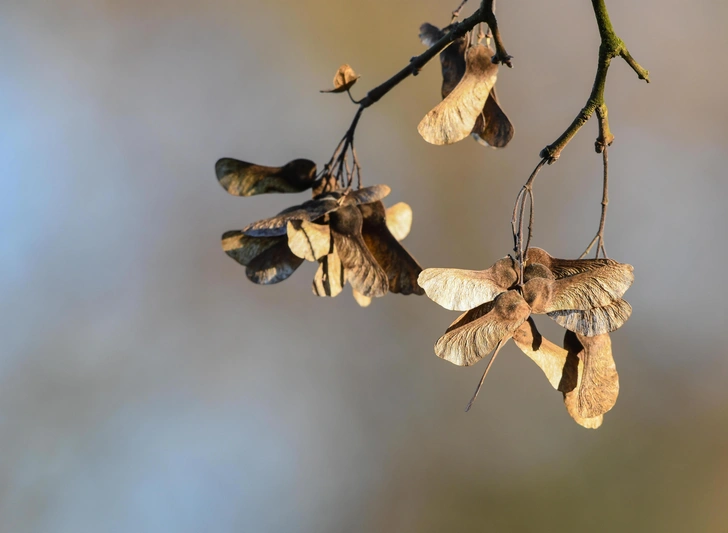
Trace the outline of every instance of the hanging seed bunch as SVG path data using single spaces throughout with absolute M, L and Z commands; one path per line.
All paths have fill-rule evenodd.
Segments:
M 608 197 L 608 148 L 613 142 L 603 90 L 612 58 L 622 57 L 640 78 L 649 82 L 648 72 L 636 62 L 612 27 L 604 0 L 592 1 L 601 40 L 596 78 L 590 96 L 570 126 L 555 141 L 541 150 L 540 161 L 516 197 L 511 226 L 514 242 L 513 252 L 484 271 L 421 267 L 400 242 L 410 233 L 413 210 L 403 202 L 388 207 L 382 202 L 391 191 L 387 185 L 362 186 L 362 168 L 353 142 L 362 113 L 439 54 L 441 67 L 440 102 L 424 115 L 416 130 L 428 144 L 451 145 L 470 136 L 481 145 L 504 149 L 514 137 L 514 127 L 501 106 L 495 89 L 500 65 L 512 66 L 512 57 L 506 52 L 494 10 L 494 0 L 482 0 L 474 14 L 460 21 L 459 14 L 468 0 L 461 0 L 448 25 L 441 29 L 430 23 L 421 24 L 419 38 L 429 48 L 391 77 L 358 100 L 351 93 L 360 76 L 346 63 L 335 72 L 332 86 L 321 93 L 346 94 L 357 108 L 352 122 L 321 171 L 311 159 L 295 159 L 280 167 L 263 166 L 228 158 L 219 159 L 215 168 L 219 183 L 229 194 L 240 196 L 311 191 L 311 198 L 239 230 L 224 232 L 222 239 L 223 251 L 245 267 L 246 277 L 256 284 L 274 284 L 289 278 L 306 260 L 317 264 L 312 291 L 319 296 L 336 297 L 348 281 L 356 301 L 363 307 L 387 293 L 424 294 L 443 307 L 462 312 L 435 344 L 436 355 L 458 366 L 470 366 L 493 353 L 467 409 L 473 403 L 499 350 L 510 339 L 542 369 L 552 387 L 562 393 L 567 412 L 583 427 L 598 428 L 604 416 L 615 404 L 620 388 L 609 335 L 627 323 L 633 308 L 622 298 L 633 281 L 633 267 L 607 258 L 604 236 Z M 579 259 L 556 259 L 540 248 L 530 246 L 534 221 L 534 180 L 544 166 L 555 163 L 570 140 L 595 113 L 599 124 L 595 150 L 603 156 L 603 189 L 599 230 Z M 533 316 L 545 315 L 566 330 L 560 346 L 541 336 Z M 596 258 L 584 258 L 596 244 Z
M 579 423 L 588 427 L 598 427 L 601 423 L 601 416 L 614 406 L 618 391 L 618 378 L 612 357 L 609 334 L 622 326 L 631 315 L 631 307 L 622 297 L 633 281 L 633 266 L 606 259 L 563 260 L 554 258 L 538 247 L 527 250 L 523 279 L 520 275 L 517 261 L 509 256 L 500 260 L 488 269 L 480 271 L 440 268 L 425 269 L 418 279 L 429 298 L 447 309 L 465 311 L 436 343 L 434 352 L 440 357 L 459 366 L 471 366 L 493 351 L 493 360 L 499 350 L 511 337 L 522 351 L 541 367 L 553 386 L 564 393 L 568 412 Z M 563 350 L 558 349 L 540 336 L 532 317 L 539 314 L 545 314 L 567 330 Z M 567 365 L 566 353 L 573 353 Z
M 216 165 L 217 179 L 224 189 L 235 196 L 252 196 L 257 194 L 299 192 L 311 189 L 313 198 L 301 204 L 288 207 L 275 216 L 252 223 L 243 229 L 224 232 L 222 239 L 223 251 L 245 267 L 248 279 L 257 284 L 273 284 L 285 280 L 305 261 L 318 262 L 318 268 L 313 281 L 313 293 L 318 296 L 337 296 L 347 282 L 351 285 L 355 300 L 362 306 L 367 307 L 373 298 L 383 296 L 389 292 L 403 294 L 425 294 L 416 281 L 422 268 L 399 242 L 410 232 L 412 218 L 412 209 L 403 201 L 386 209 L 382 201 L 391 191 L 387 185 L 361 187 L 360 167 L 353 148 L 353 130 L 345 135 L 323 172 L 318 175 L 315 162 L 304 159 L 296 159 L 281 167 L 269 167 L 226 158 L 220 159 Z M 350 66 L 342 65 L 334 77 L 334 88 L 323 92 L 347 92 L 358 78 Z M 354 156 L 354 169 L 348 165 L 347 150 Z M 359 188 L 352 189 L 353 176 L 359 177 Z

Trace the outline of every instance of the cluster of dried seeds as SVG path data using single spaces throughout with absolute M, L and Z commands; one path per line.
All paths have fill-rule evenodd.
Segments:
M 423 290 L 416 282 L 422 268 L 399 242 L 409 233 L 412 219 L 412 210 L 406 203 L 399 203 L 386 209 L 381 200 L 389 194 L 390 188 L 384 184 L 355 190 L 334 188 L 333 181 L 322 178 L 316 179 L 316 164 L 307 160 L 295 160 L 282 167 L 266 167 L 226 158 L 218 161 L 216 168 L 218 180 L 229 193 L 240 197 L 272 192 L 298 192 L 312 188 L 313 198 L 301 204 L 290 207 L 273 217 L 255 222 L 241 230 L 227 231 L 222 238 L 223 249 L 231 257 L 246 267 L 246 275 L 253 283 L 272 284 L 285 280 L 306 260 L 320 263 L 313 282 L 313 294 L 333 297 L 339 294 L 347 281 L 351 284 L 356 301 L 363 306 L 369 305 L 371 298 L 384 296 L 388 292 L 404 294 L 424 294 Z
M 530 247 L 533 202 L 532 181 L 545 163 L 554 161 L 559 155 L 543 158 L 517 198 L 512 224 L 517 258 L 506 256 L 484 271 L 437 268 L 423 269 L 400 243 L 410 231 L 413 210 L 404 202 L 385 208 L 382 201 L 390 192 L 388 185 L 361 187 L 361 169 L 354 145 L 354 134 L 362 112 L 408 75 L 415 74 L 432 56 L 431 52 L 411 60 L 410 67 L 368 93 L 362 100 L 356 101 L 349 91 L 360 78 L 348 64 L 340 66 L 333 79 L 333 88 L 321 92 L 346 93 L 359 108 L 352 123 L 320 174 L 313 161 L 298 158 L 281 167 L 266 167 L 223 157 L 216 164 L 217 179 L 226 191 L 235 196 L 312 191 L 312 199 L 286 209 L 276 215 L 222 235 L 222 246 L 228 255 L 246 267 L 246 276 L 256 284 L 273 284 L 287 279 L 305 260 L 319 263 L 313 282 L 314 295 L 336 297 L 348 281 L 356 301 L 363 307 L 387 293 L 424 294 L 446 309 L 463 311 L 434 345 L 436 355 L 459 366 L 470 366 L 494 352 L 469 406 L 473 403 L 499 349 L 510 339 L 541 368 L 552 386 L 562 393 L 567 412 L 583 427 L 597 428 L 617 400 L 619 385 L 609 334 L 627 322 L 633 309 L 622 297 L 633 281 L 633 266 L 607 259 L 602 242 L 607 193 L 607 156 L 604 142 L 604 194 L 597 255 L 602 251 L 604 259 L 556 259 L 542 249 Z M 471 31 L 477 21 L 461 30 L 455 21 L 466 0 L 454 11 L 451 25 L 442 29 L 426 22 L 419 28 L 422 43 L 441 52 L 442 100 L 421 120 L 417 131 L 430 144 L 447 145 L 471 136 L 481 145 L 504 148 L 514 136 L 514 127 L 499 105 L 495 87 L 500 62 L 512 66 L 496 27 L 493 2 L 482 2 L 480 17 L 481 31 L 474 44 Z M 547 315 L 566 330 L 561 347 L 541 336 L 532 317 L 538 314 Z M 523 221 L 527 197 L 531 207 L 528 241 L 523 246 Z M 492 27 L 497 53 L 491 49 L 481 26 L 484 21 Z M 600 130 L 607 128 L 605 106 L 599 108 Z M 351 190 L 355 177 L 359 188 Z
M 618 378 L 612 357 L 609 333 L 621 327 L 631 315 L 631 307 L 622 297 L 633 281 L 633 266 L 608 259 L 567 260 L 554 258 L 542 249 L 530 248 L 526 254 L 524 275 L 521 281 L 517 262 L 510 257 L 505 257 L 486 270 L 480 271 L 440 268 L 425 269 L 419 276 L 419 282 L 429 298 L 447 309 L 465 311 L 436 343 L 435 351 L 438 356 L 460 366 L 473 365 L 512 338 L 521 349 L 540 366 L 553 386 L 563 392 L 568 412 L 577 422 L 586 427 L 598 427 L 604 414 L 614 405 L 618 392 Z M 541 337 L 531 316 L 535 314 L 545 314 L 567 330 L 563 350 Z

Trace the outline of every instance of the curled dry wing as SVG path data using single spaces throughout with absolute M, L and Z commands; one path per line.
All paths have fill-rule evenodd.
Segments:
M 528 317 L 530 313 L 530 308 L 517 291 L 508 291 L 497 296 L 494 301 L 482 305 L 465 313 L 454 322 L 447 331 L 437 342 L 435 346 L 435 353 L 440 357 L 454 364 L 461 366 L 469 366 L 477 362 L 493 350 L 500 342 L 509 338 Z
M 428 297 L 446 309 L 465 311 L 492 300 L 498 295 L 508 290 L 518 279 L 513 260 L 509 257 L 505 257 L 486 270 L 478 271 L 456 269 L 432 268 L 423 270 L 419 276 L 418 283 L 425 291 Z
M 323 297 L 335 297 L 341 292 L 345 283 L 345 272 L 335 248 L 331 253 L 319 259 L 319 266 L 314 278 L 312 290 L 315 295 Z
M 579 415 L 573 405 L 577 390 L 583 373 L 583 365 L 575 354 L 571 354 L 564 349 L 550 342 L 539 333 L 531 317 L 520 326 L 513 335 L 513 340 L 520 349 L 539 366 L 547 377 L 552 387 L 563 392 L 567 411 L 578 424 L 587 428 L 597 428 L 602 424 L 603 416 L 599 415 L 595 417 L 586 418 Z
M 303 260 L 292 253 L 288 247 L 287 241 L 285 237 L 280 237 L 279 242 L 264 251 L 249 262 L 246 268 L 246 276 L 253 282 L 257 284 L 274 284 L 282 281 L 288 278 L 301 264 Z
M 565 392 L 565 403 L 570 413 L 574 412 L 577 416 L 585 418 L 594 418 L 607 412 L 615 405 L 619 391 L 619 381 L 612 353 L 610 336 L 606 334 L 593 337 L 587 337 L 567 331 L 564 338 L 564 347 L 569 353 L 569 357 L 577 357 L 583 365 L 583 371 L 576 381 L 573 390 Z
M 256 237 L 264 237 L 281 236 L 287 234 L 287 225 L 289 221 L 312 221 L 317 219 L 334 210 L 338 209 L 340 204 L 336 198 L 331 196 L 324 196 L 324 197 L 307 201 L 300 205 L 294 206 L 283 211 L 276 216 L 253 223 L 242 230 L 245 235 Z
M 514 128 L 511 122 L 501 108 L 498 102 L 494 86 L 491 90 L 481 113 L 477 118 L 474 126 L 471 132 L 475 140 L 484 145 L 496 148 L 502 148 L 506 146 L 514 136 Z
M 242 265 L 246 266 L 256 257 L 268 249 L 280 242 L 281 237 L 251 237 L 244 235 L 240 230 L 232 230 L 224 233 L 222 237 L 222 247 L 225 253 Z
M 620 328 L 631 316 L 632 308 L 629 303 L 622 299 L 617 299 L 608 305 L 587 310 L 566 310 L 549 312 L 548 316 L 566 329 L 582 335 L 591 337 L 611 332 Z
M 309 261 L 316 261 L 331 252 L 331 239 L 329 227 L 326 225 L 318 224 L 305 221 L 294 220 L 287 223 L 287 230 L 288 246 L 295 255 Z
M 372 298 L 365 296 L 356 290 L 352 288 L 352 294 L 355 300 L 360 307 L 367 307 L 371 304 Z
M 351 284 L 353 289 L 368 297 L 378 297 L 383 296 L 387 293 L 389 284 L 387 275 L 378 264 L 362 238 L 362 230 L 363 222 L 361 213 L 356 206 L 344 206 L 330 214 L 330 226 L 335 249 L 346 272 L 346 280 Z
M 422 268 L 390 232 L 386 222 L 384 205 L 380 201 L 358 206 L 363 218 L 362 236 L 367 247 L 386 274 L 389 282 L 389 291 L 393 293 L 410 294 L 424 294 L 424 290 L 418 285 L 417 280 Z
M 558 390 L 562 379 L 567 357 L 567 352 L 562 348 L 545 339 L 538 331 L 532 318 L 529 317 L 513 334 L 513 339 L 516 345 L 531 359 L 539 366 L 546 376 L 553 388 Z
M 438 145 L 452 144 L 468 136 L 472 131 L 478 116 L 480 116 L 491 89 L 495 83 L 497 76 L 498 65 L 491 62 L 493 51 L 484 45 L 476 45 L 468 49 L 466 53 L 466 69 L 465 73 L 457 85 L 447 97 L 424 117 L 418 127 L 418 131 L 427 142 Z
M 386 209 L 386 225 L 390 232 L 398 241 L 402 241 L 409 233 L 412 225 L 413 215 L 411 207 L 402 201 L 387 208 Z
M 283 167 L 271 167 L 254 164 L 230 158 L 222 158 L 216 162 L 215 169 L 218 181 L 228 193 L 238 196 L 250 196 L 267 193 L 288 193 L 299 192 L 309 189 L 314 185 L 316 178 L 316 164 L 312 161 L 305 159 L 292 160 Z
M 389 186 L 381 184 L 350 191 L 344 198 L 343 204 L 348 205 L 354 205 L 365 204 L 382 200 L 384 198 L 390 194 L 391 190 Z

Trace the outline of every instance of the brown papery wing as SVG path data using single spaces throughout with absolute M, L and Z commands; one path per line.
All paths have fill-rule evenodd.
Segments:
M 590 337 L 605 334 L 619 329 L 631 316 L 632 308 L 630 304 L 622 299 L 618 299 L 608 305 L 587 310 L 564 310 L 551 312 L 547 314 L 561 326 L 568 330 Z
M 493 299 L 499 294 L 504 292 L 517 281 L 518 277 L 510 257 L 506 257 L 500 260 L 488 269 L 480 271 L 440 268 L 431 268 L 423 270 L 418 279 L 418 283 L 425 291 L 428 297 L 446 309 L 465 311 L 474 308 Z
M 349 192 L 345 198 L 345 203 L 354 205 L 365 204 L 382 200 L 384 198 L 390 194 L 391 190 L 389 186 L 380 184 L 355 190 Z
M 544 338 L 537 329 L 533 319 L 529 317 L 513 334 L 513 339 L 517 346 L 531 359 L 539 366 L 546 376 L 553 388 L 558 390 L 563 377 L 567 356 L 567 351 Z
M 367 297 L 381 297 L 387 293 L 389 284 L 387 276 L 366 246 L 361 235 L 344 235 L 332 230 L 334 245 L 346 273 L 346 280 L 351 284 L 352 288 Z
M 413 215 L 411 207 L 402 201 L 387 208 L 386 209 L 386 225 L 390 232 L 398 241 L 402 241 L 409 233 L 412 225 Z
M 243 233 L 250 236 L 259 237 L 281 236 L 287 234 L 287 224 L 289 221 L 304 220 L 309 222 L 317 219 L 339 208 L 339 202 L 334 198 L 328 197 L 318 199 L 310 200 L 300 205 L 294 206 L 283 211 L 276 216 L 253 223 L 242 230 Z
M 353 289 L 352 290 L 352 294 L 355 300 L 360 307 L 368 307 L 371 303 L 372 299 L 363 295 L 357 291 Z
M 305 221 L 292 220 L 287 223 L 287 233 L 288 245 L 291 251 L 297 256 L 310 261 L 315 261 L 331 252 L 331 240 L 329 226 Z
M 386 273 L 389 281 L 389 291 L 394 293 L 409 294 L 424 294 L 424 290 L 418 285 L 417 280 L 422 269 L 415 259 L 411 256 L 390 232 L 385 219 L 385 210 L 382 202 L 375 202 L 359 207 L 363 217 L 362 236 L 367 247 L 378 263 Z
M 256 257 L 268 249 L 284 240 L 284 237 L 250 237 L 245 235 L 239 230 L 233 230 L 224 233 L 222 237 L 222 247 L 226 254 L 241 264 L 246 266 Z
M 341 292 L 345 283 L 345 273 L 339 257 L 335 250 L 323 257 L 319 261 L 319 267 L 314 277 L 312 290 L 315 295 L 322 297 L 335 297 Z
M 246 276 L 253 282 L 257 284 L 274 284 L 282 281 L 288 278 L 301 264 L 303 260 L 292 253 L 288 247 L 287 241 L 284 237 L 279 243 L 266 250 L 250 261 L 246 268 Z
M 565 393 L 565 402 L 568 410 L 583 418 L 594 418 L 607 412 L 615 405 L 619 391 L 619 380 L 612 354 L 610 338 L 608 334 L 591 337 L 587 337 L 567 331 L 564 338 L 564 346 L 572 357 L 577 356 L 583 366 L 583 370 L 572 390 Z
M 437 342 L 435 346 L 435 353 L 439 357 L 459 366 L 469 366 L 477 362 L 493 350 L 503 340 L 509 338 L 528 317 L 531 309 L 516 291 L 509 291 L 498 296 L 494 302 L 482 305 L 460 316 Z
M 490 147 L 501 148 L 506 146 L 514 136 L 514 128 L 507 116 L 502 110 L 495 96 L 495 87 L 493 87 L 484 105 L 482 112 L 478 117 L 472 131 L 474 138 L 480 143 Z
M 608 305 L 622 297 L 634 280 L 633 269 L 631 265 L 616 263 L 617 264 L 606 265 L 594 270 L 552 281 L 552 292 L 550 300 L 543 312 L 548 312 L 564 310 L 587 310 Z
M 556 279 L 559 279 L 581 273 L 592 271 L 608 265 L 616 265 L 620 263 L 610 259 L 560 259 L 552 257 L 543 249 L 533 247 L 528 249 L 526 256 L 526 265 L 537 263 L 543 264 L 550 269 Z
M 495 83 L 497 76 L 498 65 L 492 63 L 491 58 L 494 53 L 491 49 L 482 45 L 477 45 L 468 49 L 466 53 L 466 71 L 461 80 L 448 96 L 424 117 L 418 126 L 418 130 L 423 139 L 432 144 L 441 145 L 452 144 L 468 136 L 471 132 L 479 115 L 482 111 L 491 89 Z
M 281 167 L 271 167 L 254 164 L 230 158 L 222 158 L 216 162 L 215 169 L 218 181 L 224 189 L 232 195 L 241 196 L 250 196 L 267 193 L 290 193 L 303 191 L 312 187 L 316 178 L 316 164 L 312 161 L 305 159 L 296 159 Z

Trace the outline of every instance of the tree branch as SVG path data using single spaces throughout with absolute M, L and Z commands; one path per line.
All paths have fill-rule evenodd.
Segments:
M 606 107 L 604 99 L 604 92 L 608 70 L 612 59 L 619 56 L 623 58 L 637 74 L 639 78 L 649 82 L 649 73 L 632 58 L 624 43 L 616 34 L 612 26 L 604 0 L 592 0 L 593 7 L 601 39 L 596 76 L 588 101 L 571 124 L 557 140 L 543 149 L 540 153 L 540 157 L 548 159 L 550 165 L 559 158 L 562 151 L 583 125 L 589 120 L 595 111 L 603 113 L 606 126 L 603 131 L 600 125 L 600 131 L 596 147 L 598 152 L 603 151 L 599 148 L 611 144 L 613 136 L 609 130 L 608 123 L 606 119 Z

